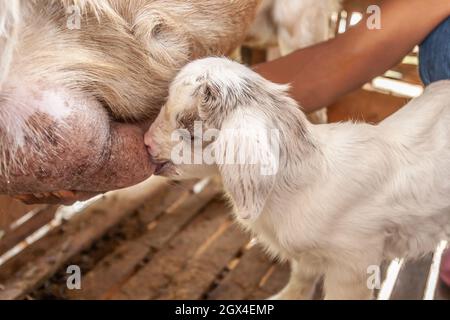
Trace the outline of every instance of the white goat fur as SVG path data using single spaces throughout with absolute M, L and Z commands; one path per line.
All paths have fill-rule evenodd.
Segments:
M 325 298 L 330 299 L 363 299 L 372 297 L 372 290 L 367 287 L 368 266 L 380 265 L 383 260 L 401 257 L 413 259 L 432 251 L 439 241 L 450 237 L 450 81 L 445 81 L 430 85 L 424 93 L 378 125 L 347 123 L 315 125 L 308 122 L 296 103 L 286 94 L 286 88 L 267 81 L 249 69 L 227 59 L 207 58 L 189 64 L 180 73 L 172 84 L 168 101 L 147 135 L 146 140 L 156 161 L 170 160 L 170 151 L 173 146 L 168 131 L 179 129 L 182 117 L 202 120 L 208 129 L 216 125 L 218 129 L 263 127 L 280 130 L 280 165 L 277 174 L 271 177 L 259 175 L 258 166 L 248 164 L 208 166 L 175 165 L 168 175 L 201 177 L 216 170 L 220 174 L 240 224 L 253 233 L 272 255 L 291 261 L 293 268 L 290 283 L 275 299 L 295 299 L 308 298 L 317 278 L 325 274 Z M 246 156 L 261 155 L 271 150 L 259 150 L 260 145 L 253 139 L 230 141 L 228 137 L 220 135 L 214 143 L 217 155 L 232 151 L 243 152 Z M 237 150 L 226 149 L 234 146 Z

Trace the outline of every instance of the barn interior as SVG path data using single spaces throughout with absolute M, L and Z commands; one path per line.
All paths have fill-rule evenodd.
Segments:
M 154 177 L 143 183 L 124 190 L 116 191 L 67 207 L 48 205 L 26 205 L 7 196 L 0 196 L 0 300 L 19 299 L 219 299 L 264 299 L 278 292 L 288 282 L 289 266 L 270 259 L 257 244 L 232 221 L 231 210 L 223 196 L 220 184 L 213 179 L 177 182 Z M 353 92 L 343 97 L 328 108 L 329 123 L 350 120 L 377 123 L 396 111 L 424 90 L 418 74 L 418 49 L 405 56 L 400 64 Z M 444 240 L 434 252 L 416 261 L 406 262 L 400 257 L 381 266 L 382 282 L 377 294 L 379 300 L 450 300 L 450 291 L 439 281 L 439 268 L 442 254 L 447 245 Z M 343 9 L 335 18 L 335 33 L 342 33 L 361 19 L 368 1 L 345 1 Z M 277 49 L 257 50 L 244 47 L 239 50 L 242 61 L 250 65 L 260 63 L 277 55 Z M 68 266 L 80 266 L 83 275 L 82 290 L 72 290 L 67 287 Z M 321 284 L 317 283 L 315 299 L 322 298 Z

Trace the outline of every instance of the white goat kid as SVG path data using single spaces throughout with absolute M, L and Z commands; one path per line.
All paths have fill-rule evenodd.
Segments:
M 433 250 L 440 240 L 450 238 L 450 81 L 439 82 L 427 88 L 424 94 L 378 125 L 348 123 L 317 125 L 309 123 L 297 104 L 287 94 L 286 87 L 271 83 L 240 64 L 219 58 L 206 58 L 187 65 L 179 74 L 171 85 L 168 101 L 146 135 L 146 143 L 153 160 L 158 164 L 158 174 L 172 177 L 201 177 L 217 173 L 221 175 L 225 189 L 233 205 L 237 221 L 254 234 L 270 254 L 290 261 L 293 267 L 290 283 L 275 299 L 308 299 L 317 279 L 324 274 L 325 299 L 361 299 L 372 298 L 372 289 L 367 286 L 368 268 L 395 257 L 415 258 Z M 215 128 L 220 130 L 215 140 L 202 139 L 194 129 L 194 121 L 201 121 L 204 130 Z M 226 134 L 231 130 L 258 132 L 279 132 L 275 139 L 262 139 L 260 135 L 241 136 Z M 216 163 L 190 164 L 193 156 L 204 156 L 211 153 Z M 182 149 L 188 152 L 185 163 L 174 164 L 174 157 Z M 274 155 L 279 156 L 273 172 L 262 174 L 267 165 L 273 163 Z M 172 140 L 171 135 L 177 128 L 184 140 Z M 233 159 L 234 155 L 245 161 L 222 161 Z

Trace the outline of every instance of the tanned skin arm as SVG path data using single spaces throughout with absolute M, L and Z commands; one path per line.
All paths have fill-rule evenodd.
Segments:
M 369 30 L 366 23 L 368 15 L 357 25 L 333 39 L 314 46 L 296 51 L 291 54 L 276 60 L 256 66 L 255 70 L 268 79 L 278 83 L 291 83 L 291 95 L 302 105 L 305 111 L 309 112 L 319 109 L 332 103 L 345 94 L 358 88 L 371 79 L 383 73 L 400 62 L 403 57 L 424 40 L 429 33 L 450 15 L 450 0 L 385 0 L 381 6 L 381 29 Z

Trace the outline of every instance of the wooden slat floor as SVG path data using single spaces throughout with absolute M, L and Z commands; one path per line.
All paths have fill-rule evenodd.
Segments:
M 232 222 L 230 209 L 222 198 L 218 185 L 213 182 L 198 193 L 179 185 L 168 187 L 164 198 L 173 200 L 154 206 L 144 205 L 128 215 L 118 224 L 97 240 L 91 239 L 91 246 L 70 258 L 65 258 L 57 272 L 41 285 L 28 287 L 32 289 L 21 297 L 28 299 L 117 299 L 121 300 L 136 299 L 250 299 L 264 299 L 276 293 L 286 284 L 289 276 L 289 267 L 269 259 L 255 243 Z M 391 295 L 391 299 L 422 299 L 432 258 L 430 254 L 423 259 L 403 266 Z M 66 284 L 66 267 L 74 264 L 80 266 L 82 273 L 82 290 L 68 290 Z M 44 259 L 56 262 L 58 258 L 51 250 L 46 252 L 39 251 Z M 436 299 L 449 299 L 448 293 L 444 289 L 438 286 L 436 290 Z M 73 222 L 68 221 L 65 229 L 70 230 Z M 28 273 L 25 277 L 35 275 Z

